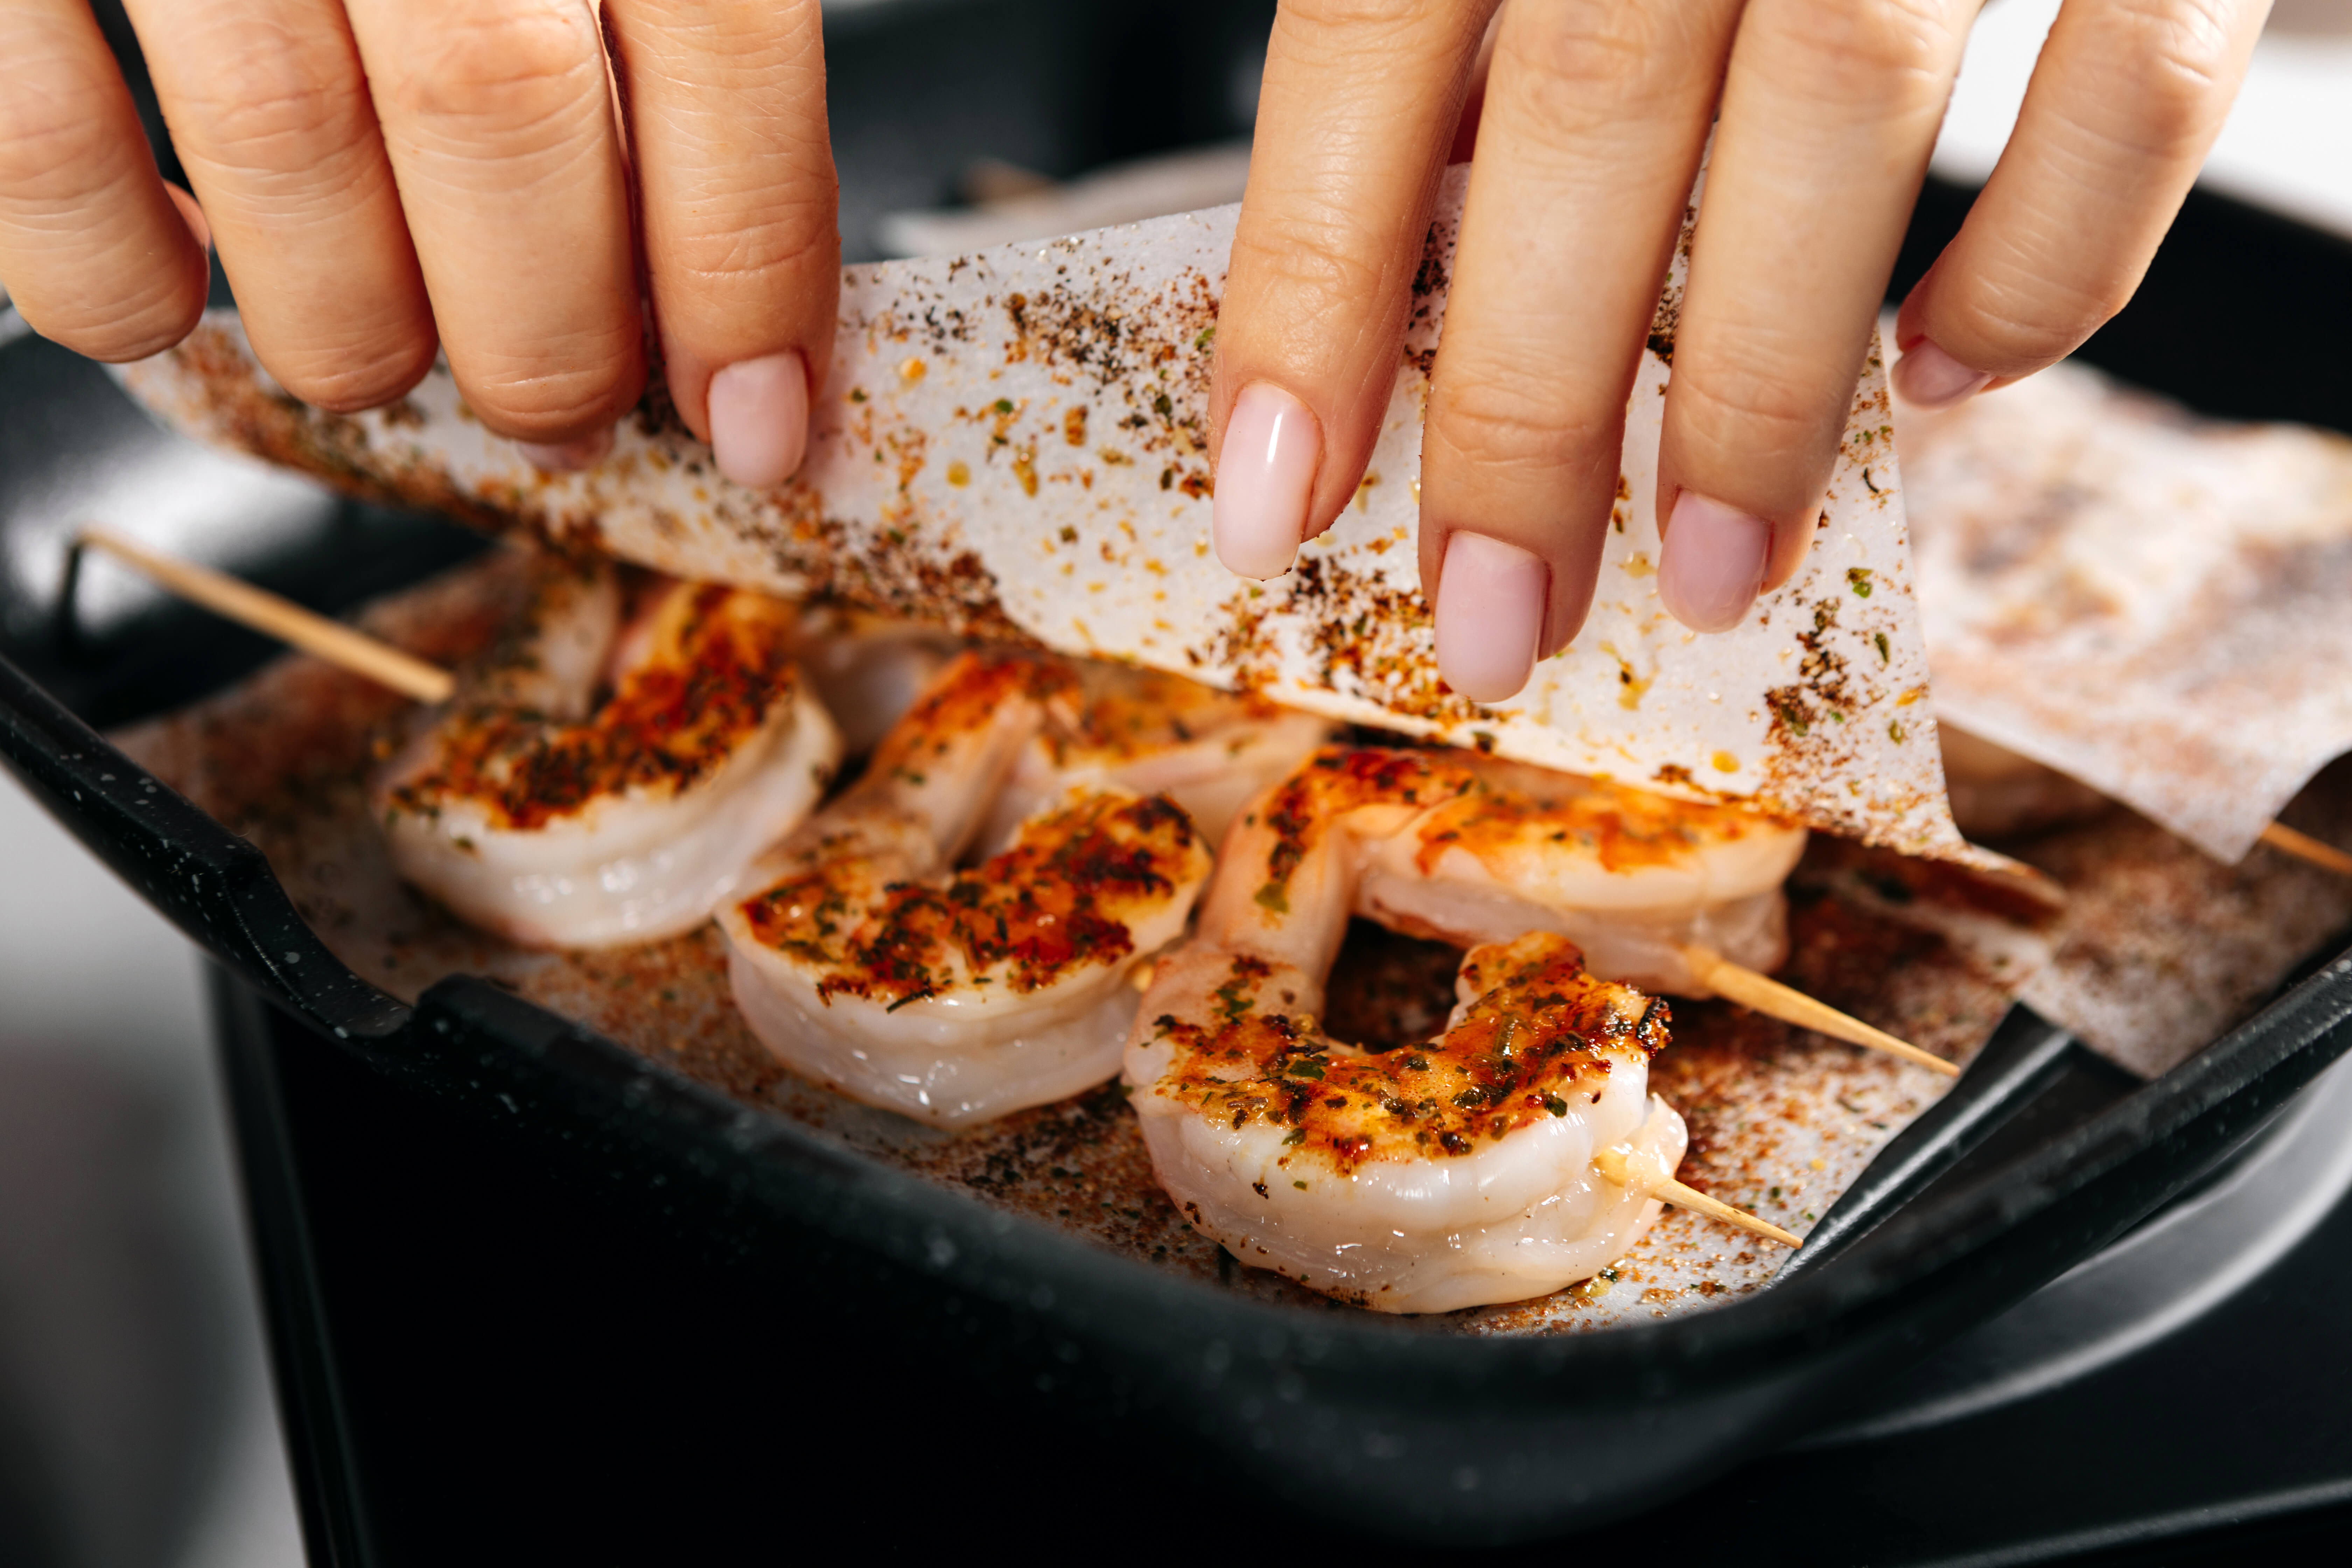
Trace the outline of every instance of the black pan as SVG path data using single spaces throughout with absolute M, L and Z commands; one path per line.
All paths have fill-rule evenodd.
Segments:
M 1454 1542 L 1523 1540 L 1600 1522 L 1691 1491 L 2064 1271 L 2200 1181 L 2351 1044 L 2352 963 L 2325 963 L 2249 1022 L 2155 1084 L 2126 1088 L 2021 1007 L 1952 1093 L 1887 1148 L 1772 1288 L 1713 1312 L 1563 1339 L 1465 1340 L 1370 1314 L 1271 1307 L 1194 1284 L 862 1159 L 802 1127 L 741 1106 L 476 978 L 445 980 L 412 1010 L 350 974 L 303 924 L 259 854 L 110 749 L 84 720 L 119 721 L 216 685 L 261 651 L 213 624 L 155 604 L 74 612 L 59 539 L 94 496 L 135 476 L 161 506 L 267 512 L 265 530 L 191 527 L 191 550 L 331 605 L 437 570 L 470 547 L 446 526 L 234 478 L 137 416 L 100 373 L 35 338 L 0 344 L 0 537 L 10 573 L 0 611 L 0 756 L 72 831 L 207 951 L 305 1526 L 318 1561 L 614 1560 L 684 1551 L 975 1542 L 1131 1552 L 1142 1532 L 1183 1531 L 1179 1550 L 1249 1551 L 1308 1520 L 1326 1546 L 1394 1536 Z M 2351 363 L 2352 257 L 2341 243 L 2217 197 L 2196 196 L 2133 307 L 2086 356 L 2199 407 L 2352 427 Z M 1965 209 L 1966 194 L 1937 186 L 1924 202 L 1904 264 L 1914 274 Z M 2285 296 L 2299 300 L 2292 343 L 2270 321 Z

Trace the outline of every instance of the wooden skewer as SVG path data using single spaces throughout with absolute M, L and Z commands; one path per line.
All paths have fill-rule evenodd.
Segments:
M 426 703 L 445 702 L 456 689 L 451 672 L 411 656 L 383 642 L 237 579 L 156 551 L 105 528 L 89 527 L 82 531 L 79 541 L 126 563 L 165 587 L 231 620 L 289 644 L 329 663 Z
M 2283 852 L 2341 875 L 2352 876 L 2352 856 L 2324 842 L 2274 821 L 2264 828 L 2260 837 L 2262 841 Z
M 1792 1248 L 1801 1247 L 1803 1239 L 1762 1219 L 1674 1180 L 1670 1179 L 1648 1188 L 1649 1194 Z M 1613 1146 L 1598 1151 L 1593 1159 L 1594 1166 L 1606 1179 L 1621 1186 L 1631 1188 L 1644 1185 L 1634 1181 L 1622 1147 Z
M 1758 973 L 1725 960 L 1710 948 L 1688 943 L 1681 950 L 1697 982 L 1728 1000 L 1790 1024 L 1889 1054 L 1948 1077 L 1959 1077 L 1960 1068 L 1917 1047 L 1868 1025 L 1815 999 Z

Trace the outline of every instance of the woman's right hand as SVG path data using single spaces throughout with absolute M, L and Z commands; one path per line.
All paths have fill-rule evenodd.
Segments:
M 289 392 L 324 409 L 353 412 L 397 400 L 446 353 L 465 400 L 489 429 L 524 444 L 543 466 L 565 467 L 595 453 L 644 388 L 647 299 L 677 408 L 736 481 L 763 487 L 790 476 L 804 449 L 808 405 L 830 358 L 838 282 L 835 182 L 827 133 L 819 0 L 604 0 L 603 37 L 593 0 L 129 0 L 128 7 L 194 195 L 161 180 L 123 81 L 85 0 L 12 0 L 0 9 L 0 278 L 36 331 L 98 360 L 131 361 L 169 348 L 192 331 L 206 301 L 206 242 L 217 247 L 257 354 Z

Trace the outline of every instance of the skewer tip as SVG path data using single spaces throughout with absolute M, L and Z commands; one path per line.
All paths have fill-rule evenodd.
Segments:
M 1803 1239 L 1751 1214 L 1670 1178 L 1653 1184 L 1635 1181 L 1624 1146 L 1609 1146 L 1595 1152 L 1592 1164 L 1604 1178 L 1620 1186 L 1642 1190 L 1651 1196 L 1792 1248 L 1801 1247 Z
M 2352 856 L 2326 842 L 2274 821 L 2264 827 L 2260 837 L 2261 841 L 2288 855 L 2340 875 L 2352 876 Z
M 1916 1046 L 1867 1024 L 1780 982 L 1729 961 L 1704 945 L 1687 944 L 1683 954 L 1697 982 L 1731 1002 L 1797 1026 L 1890 1055 L 1947 1077 L 1958 1078 L 1961 1068 Z

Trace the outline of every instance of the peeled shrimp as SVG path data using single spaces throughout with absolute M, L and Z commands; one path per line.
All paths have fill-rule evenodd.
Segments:
M 1737 808 L 1696 804 L 1537 767 L 1483 759 L 1439 759 L 1423 755 L 1416 768 L 1433 804 L 1385 837 L 1365 839 L 1356 910 L 1390 927 L 1469 946 L 1541 930 L 1560 933 L 1578 944 L 1593 973 L 1645 988 L 1695 998 L 1711 994 L 1684 951 L 1693 943 L 1759 973 L 1778 967 L 1787 956 L 1784 882 L 1804 849 L 1806 832 Z
M 486 670 L 379 778 L 375 795 L 396 869 L 468 921 L 530 946 L 591 947 L 654 940 L 693 928 L 736 888 L 747 865 L 808 816 L 833 775 L 840 748 L 831 719 L 794 674 L 793 608 L 763 595 L 656 578 L 631 591 L 609 567 L 555 565 L 543 575 L 524 626 Z
M 981 837 L 1008 776 L 1029 744 L 1079 707 L 1079 679 L 1066 664 L 1011 654 L 967 653 L 955 660 L 877 747 L 864 776 L 762 863 L 751 895 L 721 910 L 735 999 L 754 1033 L 790 1066 L 853 1097 L 949 1129 L 1067 1096 L 1114 1077 L 1137 1002 L 1129 971 L 1181 934 L 1210 868 L 1209 851 L 1186 814 L 1171 801 L 1098 778 L 1069 786 L 1018 822 L 1002 851 L 964 870 L 957 862 Z
M 1634 1245 L 1659 1212 L 1648 1192 L 1673 1175 L 1687 1143 L 1681 1117 L 1645 1089 L 1648 1058 L 1666 1043 L 1665 1005 L 1585 972 L 1572 942 L 1541 931 L 1466 954 L 1447 1031 L 1426 1045 L 1374 1056 L 1321 1031 L 1325 988 L 1368 862 L 1368 851 L 1467 789 L 1469 771 L 1423 752 L 1327 752 L 1257 804 L 1229 837 L 1193 942 L 1160 963 L 1125 1052 L 1125 1076 L 1159 1179 L 1194 1226 L 1242 1259 L 1367 1308 L 1432 1312 L 1541 1295 L 1599 1271 Z M 1593 1161 L 1610 1153 L 1624 1183 L 1601 1175 Z
M 1013 824 L 1069 788 L 1095 781 L 1146 794 L 1164 794 L 1184 808 L 1211 847 L 1220 843 L 1243 805 L 1301 765 L 1330 736 L 1332 726 L 1323 719 L 1281 708 L 1255 695 L 1234 696 L 1165 673 L 1104 663 L 1077 665 L 1079 707 L 1066 723 L 1047 727 L 1021 752 L 1003 788 L 984 842 L 1003 837 Z

